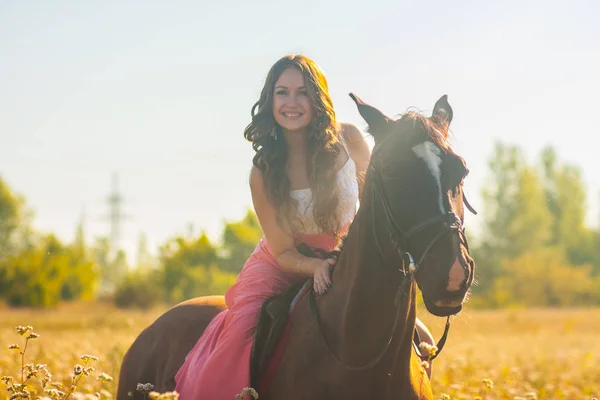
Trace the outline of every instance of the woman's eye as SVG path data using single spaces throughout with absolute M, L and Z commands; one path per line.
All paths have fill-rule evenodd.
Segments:
M 279 90 L 274 94 L 279 95 L 284 95 L 287 93 L 283 90 Z

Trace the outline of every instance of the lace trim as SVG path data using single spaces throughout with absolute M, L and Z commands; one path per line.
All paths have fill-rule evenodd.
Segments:
M 351 222 L 356 212 L 356 206 L 358 199 L 358 183 L 356 177 L 356 166 L 350 155 L 345 142 L 342 137 L 342 143 L 348 155 L 348 160 L 341 169 L 337 172 L 337 183 L 339 187 L 339 209 L 341 227 Z M 313 205 L 312 192 L 311 188 L 290 190 L 290 196 L 298 202 L 298 213 L 301 224 L 293 229 L 298 233 L 321 233 L 321 229 L 317 225 L 313 215 Z

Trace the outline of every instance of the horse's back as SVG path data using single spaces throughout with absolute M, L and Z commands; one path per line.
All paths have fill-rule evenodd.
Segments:
M 161 392 L 172 391 L 175 386 L 174 376 L 182 365 L 188 353 L 196 343 L 212 319 L 219 313 L 227 308 L 223 296 L 206 296 L 189 300 L 181 303 L 168 310 L 149 326 L 143 330 L 133 343 L 125 355 L 121 367 L 118 386 L 117 399 L 132 399 L 128 396 L 129 392 L 133 393 L 135 398 L 143 398 L 142 393 L 136 392 L 137 383 L 150 383 L 154 386 L 153 390 Z

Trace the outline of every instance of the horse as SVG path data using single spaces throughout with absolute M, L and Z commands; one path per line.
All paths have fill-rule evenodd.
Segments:
M 420 288 L 425 308 L 433 315 L 447 318 L 446 328 L 438 344 L 438 355 L 445 342 L 451 317 L 461 312 L 474 278 L 475 266 L 463 228 L 465 208 L 476 214 L 463 193 L 463 183 L 469 171 L 463 158 L 455 154 L 447 138 L 454 112 L 445 94 L 435 103 L 431 117 L 410 111 L 394 119 L 350 93 L 375 142 L 367 172 L 360 206 L 337 254 L 337 262 L 332 274 L 333 284 L 325 296 L 317 296 L 312 290 L 296 295 L 283 336 L 279 338 L 279 350 L 268 353 L 272 363 L 263 362 L 258 376 L 255 367 L 252 382 L 261 399 L 383 399 L 434 399 L 423 358 L 434 359 L 421 354 L 415 332 L 417 293 Z M 142 331 L 125 354 L 120 371 L 117 399 L 142 397 L 136 390 L 136 384 L 151 383 L 157 392 L 173 391 L 175 375 L 210 321 L 226 307 L 222 296 L 207 296 L 189 300 L 173 307 Z M 256 336 L 255 347 L 261 339 Z

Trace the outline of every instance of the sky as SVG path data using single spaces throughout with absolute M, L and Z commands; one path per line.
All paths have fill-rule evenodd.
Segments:
M 190 223 L 194 232 L 204 230 L 217 241 L 225 221 L 239 220 L 252 205 L 248 183 L 253 151 L 242 135 L 270 67 L 281 56 L 299 52 L 315 60 L 326 74 L 338 119 L 366 127 L 348 95 L 351 91 L 393 117 L 412 107 L 429 114 L 438 97 L 447 93 L 455 115 L 451 126 L 455 151 L 465 158 L 471 171 L 465 187 L 473 206 L 482 210 L 481 190 L 488 176 L 487 163 L 496 140 L 520 146 L 532 162 L 544 146 L 556 146 L 561 161 L 579 166 L 588 189 L 589 221 L 596 223 L 600 187 L 598 129 L 600 78 L 600 3 L 591 0 L 547 1 L 423 1 L 371 0 L 367 3 L 342 0 L 289 2 L 285 1 L 106 1 L 98 2 L 60 1 L 45 2 L 2 0 L 0 4 L 0 174 L 35 212 L 34 227 L 70 241 L 83 214 L 88 240 L 109 234 L 107 199 L 113 173 L 117 173 L 127 218 L 122 225 L 122 245 L 134 262 L 139 234 L 145 233 L 152 253 L 169 238 L 188 232 Z M 470 231 L 481 226 L 483 215 L 466 218 Z

